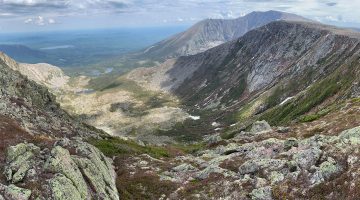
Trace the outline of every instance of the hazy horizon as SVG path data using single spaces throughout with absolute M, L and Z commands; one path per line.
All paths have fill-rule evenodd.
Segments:
M 120 28 L 131 28 L 154 27 L 189 26 L 206 18 L 229 19 L 240 17 L 253 11 L 261 11 L 274 10 L 297 14 L 307 18 L 327 24 L 348 27 L 360 28 L 360 23 L 355 20 L 360 18 L 360 14 L 352 11 L 354 7 L 360 6 L 360 2 L 348 2 L 344 0 L 331 1 L 325 0 L 287 0 L 283 1 L 271 0 L 263 0 L 259 1 L 251 0 L 242 0 L 238 1 L 224 0 L 178 0 L 174 1 L 152 0 L 81 0 L 0 0 L 0 32 L 30 32 L 95 29 Z

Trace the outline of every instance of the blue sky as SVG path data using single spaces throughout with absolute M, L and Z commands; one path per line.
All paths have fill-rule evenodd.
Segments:
M 235 18 L 246 14 L 252 11 L 278 10 L 297 14 L 325 23 L 350 27 L 360 27 L 360 12 L 355 11 L 360 7 L 360 0 L 281 0 L 174 0 L 0 0 L 0 32 L 18 32 L 29 31 L 33 32 L 51 30 L 83 29 L 94 28 L 163 26 L 186 25 L 190 25 L 195 23 L 200 20 L 207 18 Z

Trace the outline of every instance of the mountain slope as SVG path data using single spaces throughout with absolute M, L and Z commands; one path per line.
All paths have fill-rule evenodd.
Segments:
M 349 96 L 352 90 L 356 92 L 356 84 L 359 64 L 360 46 L 359 42 L 360 34 L 353 31 L 315 23 L 282 21 L 277 21 L 249 32 L 239 39 L 224 44 L 199 54 L 182 57 L 154 68 L 135 70 L 127 76 L 145 86 L 169 91 L 178 95 L 186 105 L 193 109 L 193 106 L 200 109 L 214 109 L 229 112 L 235 112 L 241 107 L 240 118 L 247 118 L 253 114 L 259 114 L 282 103 L 288 103 L 292 100 L 296 103 L 295 95 L 304 94 L 300 102 L 307 106 L 297 112 L 291 113 L 284 113 L 276 120 L 281 121 L 291 120 L 310 111 L 315 107 L 336 94 L 340 96 Z M 319 97 L 309 95 L 313 92 L 317 92 Z M 217 118 L 221 118 L 224 116 L 219 114 Z M 274 118 L 270 114 L 267 118 Z M 301 108 L 304 105 L 296 105 Z M 276 114 L 281 115 L 281 111 Z
M 186 55 L 192 55 L 206 50 L 228 41 L 230 41 L 242 36 L 247 32 L 251 30 L 264 25 L 270 22 L 280 20 L 308 21 L 307 19 L 293 14 L 275 11 L 268 11 L 266 12 L 253 12 L 243 17 L 228 20 L 216 19 L 210 19 L 204 20 L 196 24 L 184 32 L 178 34 L 168 39 L 162 41 L 146 49 L 138 55 L 140 57 L 153 59 L 155 60 L 181 56 Z
M 84 124 L 72 117 L 62 110 L 52 94 L 48 92 L 47 88 L 36 83 L 14 70 L 19 66 L 16 62 L 4 54 L 0 54 L 0 136 L 2 141 L 0 145 L 0 199 L 75 199 L 93 199 L 98 197 L 115 200 L 119 198 L 115 183 L 115 173 L 111 160 L 107 158 L 95 147 L 85 142 L 89 138 L 99 138 L 106 135 L 98 130 Z

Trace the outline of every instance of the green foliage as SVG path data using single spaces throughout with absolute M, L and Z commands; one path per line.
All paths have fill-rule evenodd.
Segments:
M 246 81 L 247 74 L 243 74 L 239 79 L 240 79 L 236 86 L 231 88 L 229 91 L 229 93 L 222 98 L 221 101 L 222 103 L 226 103 L 230 104 L 232 100 L 238 100 L 244 92 L 246 88 L 247 84 L 247 79 Z
M 200 142 L 191 144 L 187 144 L 179 145 L 181 144 L 173 145 L 175 148 L 180 150 L 185 153 L 189 154 L 193 154 L 201 150 L 204 150 L 206 146 L 204 143 Z
M 354 103 L 360 103 L 360 98 L 355 98 L 351 99 L 351 102 Z
M 309 114 L 311 115 L 306 115 L 301 117 L 300 120 L 302 122 L 309 122 L 314 121 L 320 118 L 321 116 L 317 114 Z
M 227 140 L 234 138 L 235 136 L 238 132 L 234 131 L 230 131 L 232 132 L 223 132 L 220 136 L 222 139 Z
M 201 125 L 199 124 L 200 120 L 192 120 L 188 119 L 190 120 L 186 120 L 183 122 L 179 122 L 175 124 L 171 130 L 159 130 L 153 134 L 165 136 L 168 136 L 176 139 L 177 141 L 186 143 L 190 142 L 199 141 L 201 140 L 203 135 L 201 133 L 203 132 L 200 130 L 203 130 Z
M 165 148 L 150 146 L 142 146 L 133 141 L 129 140 L 125 140 L 118 138 L 113 137 L 109 137 L 105 139 L 92 139 L 88 142 L 95 146 L 102 152 L 107 156 L 110 157 L 123 155 L 144 154 L 148 154 L 153 157 L 158 158 L 164 157 L 168 157 L 170 156 L 168 152 Z
M 287 124 L 291 121 L 296 119 L 305 114 L 318 105 L 324 102 L 328 98 L 333 96 L 339 92 L 344 91 L 350 86 L 354 76 L 351 72 L 351 68 L 347 69 L 346 73 L 340 72 L 339 70 L 330 75 L 326 78 L 314 84 L 307 90 L 305 94 L 290 102 L 280 106 L 278 106 L 264 113 L 260 118 L 261 119 L 267 120 L 270 124 L 275 125 Z M 306 116 L 300 119 L 302 121 L 310 121 L 315 120 L 324 115 L 324 113 L 321 113 L 310 116 Z

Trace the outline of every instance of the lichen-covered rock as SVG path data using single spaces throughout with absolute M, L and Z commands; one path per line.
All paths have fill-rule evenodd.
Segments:
M 284 178 L 285 178 L 283 174 L 279 172 L 274 171 L 272 172 L 271 173 L 269 177 L 270 179 L 270 183 L 273 185 L 278 183 L 284 180 Z
M 320 157 L 322 152 L 319 148 L 315 147 L 312 147 L 308 149 L 301 150 L 297 152 L 293 155 L 293 159 L 301 168 L 306 169 L 307 169 L 314 165 L 318 161 Z
M 286 162 L 285 160 L 277 159 L 255 159 L 247 161 L 239 167 L 239 173 L 242 174 L 246 174 L 258 172 L 260 170 L 265 169 L 269 171 L 273 171 L 278 170 L 284 167 Z
M 284 145 L 284 150 L 287 151 L 291 149 L 292 147 L 296 147 L 298 146 L 298 142 L 296 138 L 287 138 L 289 139 L 285 140 Z
M 264 120 L 262 121 L 258 121 L 253 124 L 251 129 L 251 133 L 260 133 L 265 132 L 272 131 L 272 129 L 270 125 L 265 121 Z
M 321 163 L 319 167 L 315 169 L 317 170 L 311 178 L 310 182 L 314 185 L 318 184 L 327 180 L 333 175 L 339 172 L 341 169 L 340 167 L 333 158 L 329 157 L 326 162 Z
M 91 162 L 91 160 L 84 158 L 75 158 L 75 160 L 82 172 L 84 177 L 88 180 L 88 182 L 93 189 L 98 199 L 117 199 L 117 192 L 116 188 L 110 187 L 114 185 L 110 185 L 104 177 L 106 173 L 109 173 L 106 171 L 100 171 L 102 170 L 99 166 L 94 163 Z
M 116 200 L 119 198 L 116 186 L 115 178 L 116 176 L 111 160 L 103 155 L 97 148 L 85 142 L 79 140 L 71 141 L 71 145 L 76 148 L 77 156 L 73 156 L 74 159 L 78 166 L 81 170 L 83 172 L 83 176 L 89 181 L 89 183 L 101 200 L 102 199 L 109 199 Z
M 172 171 L 177 172 L 185 172 L 192 171 L 196 170 L 196 168 L 190 164 L 184 163 L 180 165 L 173 168 L 172 167 Z
M 224 169 L 215 165 L 209 165 L 209 166 L 202 170 L 196 173 L 195 176 L 196 179 L 203 180 L 207 178 L 213 173 L 221 174 L 225 177 L 235 176 L 235 173 L 231 171 L 227 170 Z
M 221 142 L 222 140 L 221 136 L 218 134 L 214 134 L 216 135 L 211 135 L 204 138 L 204 141 L 209 145 L 211 145 Z
M 264 187 L 252 190 L 252 192 L 250 194 L 252 200 L 270 200 L 274 199 L 272 197 L 271 187 L 269 186 L 265 186 L 267 187 Z
M 5 168 L 5 173 L 4 173 L 8 181 L 12 181 L 10 182 L 15 183 L 22 181 L 29 169 L 31 169 L 31 168 L 34 163 L 34 157 L 38 154 L 39 154 L 41 149 L 33 144 L 21 143 L 15 146 L 11 146 L 7 148 L 6 157 L 7 164 Z
M 83 197 L 82 197 L 75 185 L 73 181 L 69 179 L 65 176 L 61 174 L 57 174 L 56 176 L 49 181 L 49 183 L 51 190 L 52 198 L 55 200 L 75 200 L 88 199 Z
M 339 138 L 344 144 L 353 145 L 359 145 L 360 143 L 360 127 L 356 127 L 351 129 L 343 131 L 344 132 L 340 133 Z
M 75 186 L 76 190 L 80 195 L 82 199 L 89 197 L 87 186 L 87 185 L 77 165 L 71 157 L 69 151 L 59 146 L 55 146 L 51 152 L 51 156 L 47 161 L 45 165 L 45 168 L 50 171 L 54 173 L 60 173 L 64 175 L 69 179 L 70 179 Z
M 31 152 L 39 153 L 41 149 L 33 144 L 29 143 L 30 144 L 25 143 L 21 143 L 15 146 L 11 146 L 7 148 L 6 155 L 6 161 L 9 163 L 15 160 L 18 156 L 22 155 L 26 152 L 30 151 Z
M 18 187 L 14 185 L 8 185 L 10 186 L 5 186 L 4 193 L 4 195 L 5 199 L 12 200 L 28 200 L 30 197 L 32 192 L 31 191 L 31 190 L 26 189 Z

